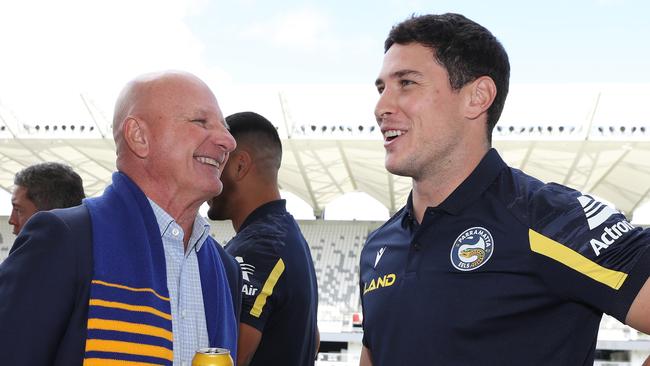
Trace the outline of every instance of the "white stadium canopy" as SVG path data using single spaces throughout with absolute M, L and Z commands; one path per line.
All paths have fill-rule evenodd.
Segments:
M 493 144 L 509 164 L 543 180 L 561 183 L 609 201 L 630 217 L 650 200 L 650 115 L 645 113 L 644 104 L 650 102 L 650 85 L 544 84 L 540 85 L 512 85 L 503 115 L 494 132 Z M 373 86 L 345 85 L 250 85 L 215 91 L 225 114 L 251 110 L 266 116 L 277 126 L 284 145 L 284 153 L 280 178 L 281 188 L 300 197 L 312 207 L 315 215 L 320 217 L 328 204 L 345 193 L 364 192 L 394 212 L 404 203 L 410 189 L 410 180 L 388 174 L 384 168 L 384 153 L 380 135 L 372 113 L 378 95 Z M 0 189 L 11 192 L 15 172 L 35 163 L 45 161 L 60 161 L 71 165 L 82 176 L 88 196 L 101 194 L 115 168 L 115 155 L 111 128 L 112 98 L 84 93 L 57 93 L 21 95 L 0 89 Z

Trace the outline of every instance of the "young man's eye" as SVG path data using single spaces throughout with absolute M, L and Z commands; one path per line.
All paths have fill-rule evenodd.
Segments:
M 415 83 L 411 80 L 403 79 L 404 80 L 400 80 L 400 85 L 403 86 L 407 86 Z

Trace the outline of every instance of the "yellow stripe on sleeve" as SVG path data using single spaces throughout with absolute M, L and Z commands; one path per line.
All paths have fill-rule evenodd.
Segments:
M 173 361 L 173 351 L 164 347 L 129 342 L 109 340 L 88 339 L 86 342 L 86 352 L 96 351 L 101 352 L 106 352 L 127 354 L 154 357 Z
M 90 306 L 99 306 L 119 309 L 138 312 L 146 312 L 160 317 L 168 320 L 172 319 L 171 315 L 160 311 L 152 307 L 147 306 L 135 305 L 128 304 L 119 302 L 108 301 L 97 299 L 92 299 L 88 302 Z
M 620 289 L 628 275 L 625 273 L 609 269 L 601 266 L 568 247 L 530 229 L 529 230 L 529 238 L 531 250 L 535 252 L 555 260 L 574 270 L 579 272 L 595 280 L 616 290 Z
M 89 358 L 84 360 L 83 366 L 159 366 L 159 364 L 140 362 L 121 360 L 110 359 L 94 358 Z
M 251 310 L 250 309 L 250 314 L 255 317 L 259 318 L 266 303 L 267 299 L 272 293 L 275 285 L 285 269 L 285 265 L 282 259 L 280 258 L 272 270 L 269 276 L 264 284 L 262 289 L 260 293 L 257 297 Z
M 87 329 L 93 329 L 115 331 L 153 336 L 165 339 L 171 342 L 173 342 L 172 332 L 162 328 L 154 326 L 143 324 L 112 320 L 107 320 L 95 318 L 89 318 Z
M 162 300 L 169 302 L 170 299 L 159 294 L 154 290 L 150 288 L 136 288 L 118 284 L 112 283 L 107 282 L 99 280 L 92 280 L 92 283 L 95 284 L 110 287 L 117 288 L 134 292 L 149 292 Z

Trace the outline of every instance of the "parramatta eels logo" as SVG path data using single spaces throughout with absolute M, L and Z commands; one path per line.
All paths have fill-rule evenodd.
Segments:
M 450 256 L 452 265 L 457 269 L 463 271 L 469 271 L 477 269 L 488 261 L 492 255 L 494 250 L 494 243 L 491 233 L 486 229 L 482 227 L 473 227 L 466 230 L 457 237 L 452 247 Z

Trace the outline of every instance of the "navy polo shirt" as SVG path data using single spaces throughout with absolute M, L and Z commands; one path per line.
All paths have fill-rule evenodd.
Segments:
M 309 248 L 295 220 L 286 210 L 286 200 L 276 200 L 260 206 L 247 217 L 236 236 L 224 248 L 240 262 L 244 283 L 242 290 L 242 309 L 240 321 L 262 331 L 262 338 L 250 365 L 282 365 L 293 366 L 314 365 L 315 354 L 318 346 L 316 337 L 318 296 L 316 276 Z
M 370 351 L 374 366 L 393 365 L 454 365 L 592 365 L 601 313 L 607 313 L 623 321 L 634 298 L 650 274 L 650 232 L 635 228 L 618 212 L 589 196 L 557 184 L 546 184 L 506 165 L 496 151 L 491 149 L 467 179 L 439 207 L 427 207 L 421 225 L 415 221 L 411 200 L 385 224 L 370 235 L 362 251 L 360 262 L 360 288 L 364 319 L 364 344 Z

